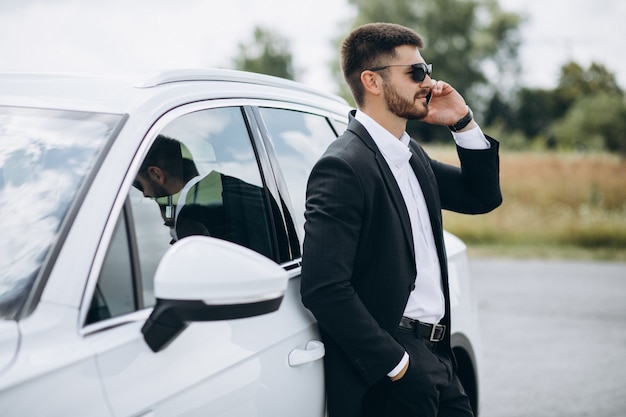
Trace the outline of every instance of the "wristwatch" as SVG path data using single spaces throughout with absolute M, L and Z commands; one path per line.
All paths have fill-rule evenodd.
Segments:
M 453 125 L 448 126 L 448 127 L 451 131 L 456 132 L 464 128 L 472 121 L 473 117 L 473 113 L 469 106 L 466 107 L 468 111 L 466 115 L 460 119 Z

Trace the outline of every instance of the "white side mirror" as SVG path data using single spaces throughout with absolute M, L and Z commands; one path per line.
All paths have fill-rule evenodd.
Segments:
M 181 240 L 171 247 L 160 262 L 156 272 L 154 285 L 156 298 L 174 300 L 201 300 L 209 305 L 237 304 L 260 301 L 282 295 L 287 287 L 288 273 L 273 261 L 252 250 L 224 240 L 201 236 L 191 236 Z
M 189 322 L 223 320 L 250 317 L 276 311 L 279 307 L 286 289 L 288 280 L 287 272 L 273 261 L 249 249 L 223 240 L 202 236 L 191 236 L 179 241 L 166 252 L 157 269 L 154 284 L 157 303 L 151 315 L 142 328 L 145 340 L 152 350 L 156 352 L 162 349 L 184 330 Z

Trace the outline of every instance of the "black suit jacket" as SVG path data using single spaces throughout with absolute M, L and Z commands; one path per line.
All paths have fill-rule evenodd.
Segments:
M 312 170 L 307 187 L 307 196 L 301 291 L 303 302 L 317 318 L 326 348 L 325 365 L 329 416 L 334 417 L 359 416 L 362 398 L 367 388 L 386 376 L 401 360 L 405 349 L 393 338 L 412 289 L 419 265 L 415 264 L 413 240 L 408 213 L 399 188 L 383 156 L 366 130 L 358 121 L 352 118 L 346 132 L 331 144 Z M 450 312 L 447 267 L 441 216 L 441 208 L 466 213 L 486 213 L 501 204 L 499 181 L 498 142 L 488 137 L 492 148 L 478 151 L 458 148 L 461 168 L 432 161 L 417 142 L 411 141 L 411 165 L 423 190 L 430 216 L 440 264 L 445 298 L 445 316 L 442 323 L 450 327 Z M 452 356 L 448 334 L 440 346 Z
M 230 241 L 252 249 L 272 259 L 276 259 L 269 239 L 268 220 L 268 210 L 265 204 L 266 199 L 263 188 L 245 182 L 238 178 L 226 175 L 220 173 L 222 192 L 222 204 L 208 204 L 200 198 L 194 198 L 194 191 L 198 188 L 203 186 L 204 179 L 196 183 L 187 194 L 187 202 L 178 214 L 175 227 L 179 239 L 192 235 L 201 235 L 210 236 Z M 271 209 L 273 213 L 277 212 L 276 203 L 272 200 Z M 281 243 L 287 239 L 279 239 Z

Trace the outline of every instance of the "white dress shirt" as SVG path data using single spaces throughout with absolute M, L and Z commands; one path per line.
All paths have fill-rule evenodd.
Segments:
M 432 228 L 424 195 L 416 176 L 409 163 L 411 153 L 408 146 L 411 137 L 405 132 L 399 140 L 388 131 L 366 114 L 357 109 L 355 118 L 364 126 L 380 150 L 394 177 L 400 190 L 409 215 L 414 246 L 414 253 L 417 270 L 414 289 L 411 293 L 404 312 L 404 316 L 427 323 L 436 324 L 442 319 L 445 313 L 445 304 L 442 286 L 441 272 Z M 452 132 L 455 142 L 460 146 L 467 149 L 486 149 L 491 146 L 478 126 L 466 132 Z M 406 353 L 397 367 L 389 373 L 390 377 L 397 375 L 409 358 Z

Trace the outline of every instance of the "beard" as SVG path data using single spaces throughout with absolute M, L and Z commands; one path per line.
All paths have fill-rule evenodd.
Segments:
M 166 197 L 173 194 L 164 187 L 159 183 L 153 180 L 148 176 L 140 174 L 145 183 L 144 186 L 147 187 L 144 191 L 143 187 L 141 190 L 145 197 L 155 198 L 159 198 Z
M 389 84 L 385 82 L 383 86 L 383 89 L 388 110 L 396 116 L 410 120 L 420 120 L 427 116 L 428 112 L 428 105 L 417 101 L 417 96 L 415 96 L 413 100 L 408 100 L 402 96 Z

